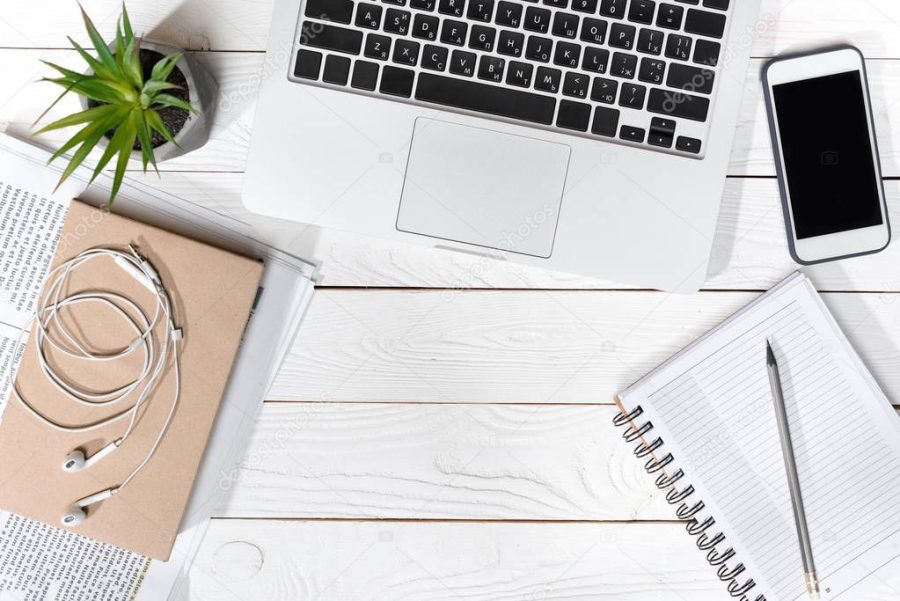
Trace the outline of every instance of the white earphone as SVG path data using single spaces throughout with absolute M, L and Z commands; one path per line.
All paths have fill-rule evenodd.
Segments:
M 74 449 L 62 460 L 61 467 L 64 472 L 75 473 L 88 469 L 118 449 L 134 432 L 140 412 L 157 388 L 171 356 L 174 363 L 174 392 L 171 408 L 153 445 L 140 464 L 117 486 L 87 496 L 75 502 L 60 519 L 63 526 L 76 527 L 87 518 L 87 508 L 110 498 L 131 482 L 156 453 L 174 417 L 180 397 L 180 365 L 177 344 L 183 340 L 183 331 L 175 326 L 170 298 L 156 269 L 130 244 L 127 252 L 110 248 L 89 249 L 60 264 L 49 273 L 33 319 L 34 333 L 33 341 L 42 373 L 65 398 L 87 408 L 110 407 L 127 404 L 125 408 L 97 421 L 79 425 L 62 424 L 39 411 L 29 403 L 18 387 L 18 381 L 12 382 L 12 393 L 35 418 L 50 428 L 67 433 L 91 431 L 128 418 L 128 424 L 122 436 L 88 457 L 82 449 Z M 134 339 L 125 347 L 114 352 L 100 353 L 90 351 L 82 333 L 66 324 L 60 317 L 61 310 L 85 303 L 99 304 L 113 311 L 134 333 Z M 127 357 L 140 349 L 143 353 L 143 365 L 138 376 L 126 384 L 102 391 L 81 387 L 61 373 L 47 357 L 48 348 L 75 359 L 96 362 L 114 362 Z M 97 290 L 87 290 L 66 295 L 65 291 L 73 274 L 87 263 L 103 258 L 109 259 L 155 295 L 156 305 L 152 315 L 148 315 L 138 303 L 120 293 Z M 166 325 L 159 342 L 154 332 L 161 322 Z M 20 332 L 17 348 L 27 332 L 27 324 Z M 128 398 L 137 397 L 128 404 Z

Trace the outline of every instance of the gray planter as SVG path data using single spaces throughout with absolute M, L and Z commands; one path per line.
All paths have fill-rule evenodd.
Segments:
M 192 152 L 204 146 L 210 137 L 218 90 L 217 83 L 210 73 L 196 58 L 189 54 L 184 54 L 177 64 L 176 69 L 182 72 L 187 82 L 189 101 L 199 112 L 189 114 L 185 124 L 177 133 L 173 132 L 177 145 L 167 142 L 155 148 L 153 153 L 158 163 Z M 165 55 L 181 52 L 183 51 L 173 46 L 156 43 L 142 39 L 140 46 L 142 50 L 149 50 Z M 83 110 L 88 108 L 88 101 L 83 95 L 80 99 Z M 136 151 L 132 153 L 132 160 L 140 160 L 140 152 Z M 104 138 L 104 143 L 109 141 Z M 114 49 L 113 43 L 110 49 Z

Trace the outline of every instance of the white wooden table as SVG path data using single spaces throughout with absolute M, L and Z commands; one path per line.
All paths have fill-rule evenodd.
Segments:
M 888 197 L 895 228 L 900 221 L 900 8 L 897 0 L 764 0 L 759 28 L 745 39 L 754 51 L 706 290 L 687 297 L 626 288 L 598 280 L 542 271 L 257 218 L 244 212 L 239 195 L 259 78 L 281 75 L 286 66 L 263 55 L 272 0 L 129 0 L 132 21 L 150 37 L 194 50 L 217 76 L 222 92 L 213 140 L 200 151 L 164 165 L 162 178 L 146 177 L 155 186 L 258 224 L 261 232 L 289 250 L 321 263 L 319 292 L 260 419 L 248 453 L 237 471 L 221 476 L 228 491 L 190 576 L 194 600 L 512 600 L 579 599 L 723 601 L 730 598 L 613 429 L 611 395 L 792 270 L 787 251 L 757 75 L 763 59 L 798 44 L 844 40 L 857 44 L 867 56 Z M 52 86 L 34 82 L 46 72 L 37 59 L 79 65 L 64 36 L 85 40 L 75 0 L 4 1 L 0 12 L 0 127 L 22 134 L 56 94 Z M 900 243 L 879 255 L 806 270 L 890 396 L 900 401 Z M 84 0 L 84 5 L 106 35 L 113 29 L 120 0 Z M 900 599 L 899 574 L 871 600 Z M 76 108 L 72 98 L 50 117 Z

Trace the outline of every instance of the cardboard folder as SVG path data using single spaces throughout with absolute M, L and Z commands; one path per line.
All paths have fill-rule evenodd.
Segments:
M 134 480 L 113 497 L 88 509 L 88 519 L 73 531 L 158 560 L 169 558 L 256 294 L 263 268 L 262 262 L 235 254 L 73 201 L 59 241 L 54 265 L 94 246 L 125 249 L 132 243 L 153 263 L 170 293 L 177 325 L 185 332 L 179 351 L 181 366 L 181 394 L 176 416 L 156 454 Z M 90 455 L 121 436 L 128 420 L 82 434 L 56 431 L 41 423 L 12 398 L 0 424 L 0 508 L 56 526 L 67 507 L 80 498 L 120 484 L 145 457 L 159 433 L 174 398 L 174 373 L 171 362 L 133 433 L 114 453 L 80 473 L 63 473 L 62 460 L 72 449 L 83 449 Z M 62 424 L 92 423 L 127 406 L 100 409 L 83 407 L 62 396 L 47 380 L 39 368 L 34 345 L 30 340 L 17 375 L 18 388 L 35 408 Z M 107 308 L 84 305 L 66 312 L 63 319 L 86 336 L 95 352 L 125 347 L 135 334 Z M 109 259 L 101 259 L 78 271 L 69 293 L 84 290 L 106 290 L 124 293 L 152 313 L 155 296 Z M 127 360 L 111 365 L 80 361 L 49 352 L 51 360 L 82 386 L 104 387 L 125 382 L 139 371 L 142 357 L 138 351 Z M 163 324 L 154 333 L 161 340 Z

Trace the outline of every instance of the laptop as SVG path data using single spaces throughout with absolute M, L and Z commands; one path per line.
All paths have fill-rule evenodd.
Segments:
M 252 212 L 301 222 L 661 290 L 694 291 L 705 281 L 760 0 L 276 0 L 243 190 L 243 202 Z

